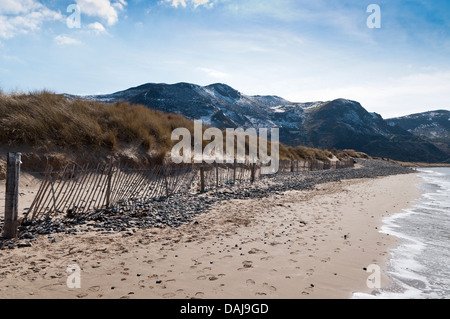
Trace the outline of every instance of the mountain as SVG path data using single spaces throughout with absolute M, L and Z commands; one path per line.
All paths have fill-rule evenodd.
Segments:
M 276 96 L 247 96 L 225 84 L 216 83 L 204 87 L 188 83 L 178 83 L 173 85 L 165 84 L 146 84 L 111 94 L 85 97 L 99 101 L 113 103 L 120 100 L 129 102 L 133 104 L 141 104 L 164 112 L 182 114 L 190 119 L 202 119 L 205 125 L 215 126 L 221 128 L 230 128 L 273 127 L 279 124 L 272 122 L 278 112 L 283 112 L 278 107 L 289 107 L 298 108 L 300 114 L 289 118 L 289 122 L 301 120 L 301 114 L 303 110 L 309 104 L 293 103 Z
M 450 153 L 440 149 L 432 143 L 396 125 L 389 125 L 379 114 L 367 112 L 358 102 L 342 99 L 324 103 L 311 110 L 303 125 L 306 139 L 296 141 L 309 145 L 314 145 L 320 148 L 335 148 L 340 149 L 351 148 L 373 156 L 386 157 L 402 161 L 435 162 L 445 161 L 450 157 Z
M 166 84 L 155 84 L 150 83 L 111 94 L 82 97 L 88 99 L 110 103 L 121 101 L 127 101 L 133 104 L 141 104 L 150 108 L 170 113 L 181 114 L 192 120 L 199 119 L 203 120 L 204 124 L 221 128 L 267 128 L 278 127 L 280 131 L 280 142 L 290 146 L 301 145 L 326 149 L 354 149 L 373 156 L 386 157 L 402 161 L 441 162 L 450 159 L 450 152 L 441 147 L 437 147 L 433 142 L 392 122 L 387 122 L 379 114 L 367 112 L 358 102 L 342 99 L 325 102 L 294 103 L 277 96 L 252 96 L 246 95 L 225 84 L 219 83 L 203 86 L 188 83 Z
M 387 119 L 386 122 L 392 126 L 398 126 L 417 136 L 421 137 L 432 142 L 441 149 L 447 152 L 450 152 L 450 111 L 444 110 L 439 110 L 435 111 L 414 114 L 402 117 Z

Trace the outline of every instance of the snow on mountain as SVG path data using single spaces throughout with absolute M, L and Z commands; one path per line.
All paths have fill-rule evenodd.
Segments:
M 203 120 L 204 124 L 222 129 L 229 128 L 269 128 L 276 127 L 280 129 L 280 142 L 291 146 L 302 145 L 323 148 L 354 149 L 376 156 L 388 157 L 401 160 L 436 161 L 446 160 L 450 155 L 418 136 L 441 136 L 450 132 L 449 111 L 443 115 L 442 111 L 429 112 L 425 115 L 413 115 L 400 119 L 384 120 L 379 114 L 367 112 L 360 103 L 346 99 L 338 99 L 333 101 L 298 103 L 289 101 L 277 96 L 269 95 L 265 96 L 259 95 L 252 96 L 244 94 L 225 84 L 219 83 L 203 86 L 187 83 L 166 84 L 160 83 L 150 83 L 111 94 L 82 97 L 109 103 L 113 103 L 120 100 L 142 105 L 168 113 L 177 113 L 193 120 Z M 445 117 L 445 125 L 441 122 Z M 411 122 L 418 123 L 411 126 Z M 436 122 L 439 126 L 432 126 Z
M 409 115 L 402 117 L 387 119 L 388 124 L 393 126 L 396 125 L 416 135 L 425 137 L 434 140 L 448 143 L 450 146 L 450 111 L 444 110 L 437 110 Z

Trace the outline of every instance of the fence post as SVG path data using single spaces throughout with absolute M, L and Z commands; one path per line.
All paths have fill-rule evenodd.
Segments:
M 236 172 L 237 164 L 237 160 L 238 159 L 234 158 L 234 164 L 233 171 L 234 169 L 233 176 L 233 184 L 237 183 L 236 182 Z
M 203 164 L 201 164 L 200 169 L 200 192 L 203 193 L 205 192 L 205 183 L 204 168 Z
M 50 178 L 50 183 L 52 195 L 53 205 L 54 213 L 56 213 L 56 201 L 55 192 L 53 184 L 53 179 L 50 173 L 49 180 Z
M 19 181 L 20 175 L 21 153 L 7 153 L 7 168 L 6 185 L 5 208 L 5 216 L 3 232 L 3 237 L 9 239 L 17 237 L 18 215 L 18 211 Z
M 219 185 L 219 181 L 218 170 L 218 164 L 216 159 L 215 164 L 216 180 L 216 187 L 220 186 Z
M 252 184 L 255 180 L 255 169 L 256 163 L 253 163 L 251 167 L 251 182 Z
M 166 160 L 163 160 L 163 173 L 165 182 L 166 196 L 167 200 L 169 197 L 169 193 L 167 177 L 167 171 Z
M 113 164 L 113 160 L 111 157 L 110 162 L 110 164 L 108 172 L 107 180 L 106 199 L 106 208 L 109 209 L 111 204 L 111 191 L 112 173 Z

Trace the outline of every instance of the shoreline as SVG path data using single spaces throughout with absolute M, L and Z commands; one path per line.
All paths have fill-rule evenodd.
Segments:
M 314 190 L 292 190 L 273 194 L 264 198 L 227 200 L 214 204 L 209 212 L 198 216 L 194 222 L 185 224 L 178 228 L 134 229 L 126 233 L 105 234 L 83 233 L 78 235 L 54 234 L 37 238 L 31 247 L 0 251 L 0 281 L 0 298 L 59 298 L 116 299 L 120 298 L 167 299 L 203 298 L 208 299 L 296 299 L 300 298 L 329 299 L 350 299 L 355 292 L 370 293 L 365 283 L 370 274 L 363 269 L 371 264 L 379 264 L 382 270 L 386 269 L 390 249 L 399 243 L 395 237 L 380 233 L 383 218 L 400 212 L 420 196 L 417 173 L 368 179 L 354 179 L 315 185 Z M 66 267 L 75 263 L 81 267 L 81 289 L 69 289 L 66 284 L 67 276 Z M 389 278 L 382 275 L 382 287 L 389 285 Z

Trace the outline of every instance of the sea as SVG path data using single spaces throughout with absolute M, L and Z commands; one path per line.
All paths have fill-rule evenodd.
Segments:
M 450 168 L 422 168 L 418 170 L 421 182 L 418 186 L 423 192 L 422 197 L 411 207 L 398 214 L 385 218 L 381 232 L 396 236 L 401 239 L 399 245 L 391 250 L 391 256 L 386 273 L 390 278 L 392 282 L 390 286 L 376 290 L 372 294 L 356 293 L 352 297 L 356 299 L 365 298 L 396 299 L 450 299 Z

